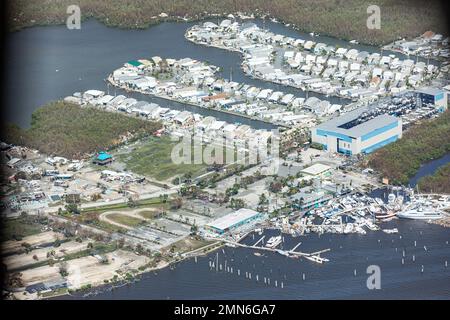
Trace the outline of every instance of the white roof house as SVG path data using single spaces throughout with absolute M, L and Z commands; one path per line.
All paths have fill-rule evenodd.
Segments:
M 335 53 L 337 55 L 335 56 L 342 57 L 347 53 L 347 49 L 345 48 L 338 48 Z
M 308 174 L 306 175 L 316 176 L 324 174 L 330 171 L 331 169 L 331 167 L 327 165 L 320 163 L 316 163 L 302 170 L 301 169 L 301 173 Z
M 186 111 L 182 111 L 173 118 L 173 121 L 178 123 L 182 125 L 187 123 L 191 118 L 192 120 L 192 115 L 190 112 Z

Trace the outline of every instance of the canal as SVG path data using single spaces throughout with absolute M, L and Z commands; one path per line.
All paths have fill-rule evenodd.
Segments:
M 63 98 L 76 92 L 91 89 L 108 90 L 104 80 L 108 74 L 128 60 L 155 56 L 168 57 L 179 59 L 189 57 L 207 62 L 222 67 L 221 76 L 228 78 L 232 69 L 233 80 L 260 87 L 292 93 L 300 97 L 306 96 L 305 92 L 297 89 L 250 78 L 244 74 L 240 67 L 242 59 L 239 53 L 194 44 L 184 38 L 185 31 L 195 23 L 173 22 L 156 25 L 144 30 L 126 30 L 107 27 L 92 19 L 82 23 L 81 30 L 70 30 L 63 26 L 55 26 L 35 27 L 9 34 L 7 40 L 6 57 L 7 75 L 4 84 L 7 93 L 4 114 L 4 119 L 25 127 L 29 126 L 32 112 L 37 108 L 51 101 Z M 281 24 L 256 20 L 255 23 L 276 33 L 342 46 L 351 47 L 371 52 L 380 51 L 379 47 L 352 44 L 338 39 L 322 36 L 313 37 L 306 33 L 298 32 Z M 220 120 L 237 121 L 257 127 L 271 128 L 274 126 L 259 123 L 239 116 L 239 120 L 234 116 L 214 113 Z M 160 102 L 166 106 L 177 108 L 184 108 L 209 116 L 210 111 L 169 102 Z M 345 104 L 347 100 L 335 97 L 327 97 L 321 94 L 309 92 L 307 96 L 314 96 L 336 103 Z M 404 57 L 400 53 L 395 55 Z M 147 96 L 145 100 L 152 99 Z

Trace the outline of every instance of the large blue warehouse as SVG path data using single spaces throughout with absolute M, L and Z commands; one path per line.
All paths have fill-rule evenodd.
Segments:
M 362 108 L 347 113 L 343 115 L 323 123 L 312 129 L 312 142 L 322 144 L 325 149 L 331 152 L 337 152 L 350 155 L 362 153 L 370 153 L 379 148 L 397 140 L 402 137 L 402 120 L 396 117 L 384 114 L 371 118 L 365 119 L 364 114 L 367 109 Z

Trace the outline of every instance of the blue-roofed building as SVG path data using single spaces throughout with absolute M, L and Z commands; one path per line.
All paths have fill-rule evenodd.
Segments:
M 415 91 L 417 96 L 417 102 L 418 106 L 426 105 L 433 106 L 439 109 L 439 111 L 444 112 L 447 108 L 448 102 L 448 98 L 447 94 L 445 90 L 432 87 L 425 88 L 419 89 Z
M 127 64 L 134 67 L 138 67 L 142 65 L 142 63 L 136 60 L 131 60 L 127 62 Z
M 373 151 L 397 140 L 402 137 L 402 119 L 385 114 L 379 115 L 373 118 L 364 119 L 363 115 L 367 110 L 367 108 L 361 108 L 330 120 L 319 125 L 311 130 L 312 142 L 321 144 L 325 150 L 349 155 L 353 155 L 362 153 L 367 154 Z
M 96 156 L 93 161 L 94 164 L 103 165 L 105 165 L 111 163 L 113 160 L 113 156 L 103 151 L 100 151 Z

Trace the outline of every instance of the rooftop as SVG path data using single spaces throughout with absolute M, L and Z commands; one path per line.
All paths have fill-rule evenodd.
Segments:
M 101 151 L 102 152 L 99 152 L 96 159 L 100 161 L 104 161 L 109 159 L 113 157 L 109 154 L 105 152 Z
M 316 129 L 321 130 L 331 131 L 335 133 L 343 134 L 354 138 L 362 136 L 382 127 L 392 124 L 398 121 L 399 119 L 393 116 L 385 114 L 379 115 L 374 118 L 359 124 L 355 125 L 351 125 L 351 122 L 357 119 L 365 112 L 370 110 L 367 108 L 359 108 L 359 109 L 352 111 L 323 123 L 317 126 Z
M 217 219 L 209 224 L 208 225 L 216 229 L 223 230 L 225 230 L 231 227 L 232 227 L 238 223 L 248 219 L 254 217 L 259 214 L 258 212 L 250 209 L 242 208 L 241 209 Z
M 331 169 L 331 167 L 327 165 L 319 163 L 317 163 L 304 169 L 300 172 L 305 173 L 311 175 L 317 175 L 327 171 Z

